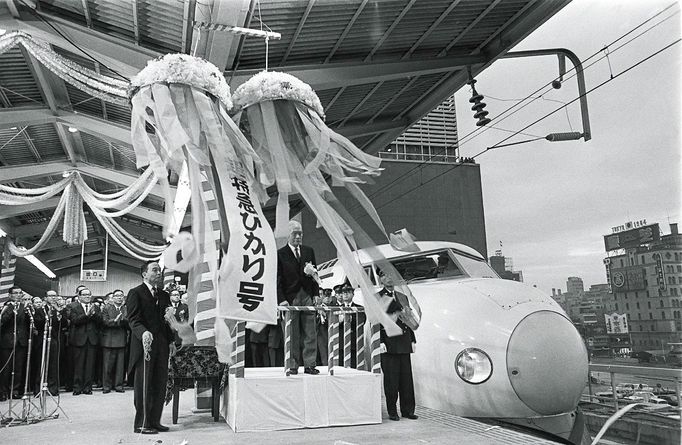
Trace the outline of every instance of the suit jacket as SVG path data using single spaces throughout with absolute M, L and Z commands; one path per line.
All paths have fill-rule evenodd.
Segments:
M 92 345 L 99 345 L 100 327 L 102 319 L 101 309 L 97 304 L 89 303 L 94 309 L 91 315 L 87 315 L 80 302 L 73 302 L 68 307 L 69 319 L 70 323 L 69 340 L 70 345 L 78 347 L 82 347 L 88 342 Z
M 127 340 L 127 330 L 128 326 L 127 313 L 127 309 L 125 305 L 121 306 L 120 310 L 113 304 L 106 304 L 102 311 L 102 318 L 103 326 L 101 340 L 101 346 L 109 348 L 121 348 L 126 346 Z M 120 313 L 121 315 L 120 319 L 116 320 Z
M 132 333 L 130 347 L 129 371 L 133 370 L 138 361 L 142 359 L 143 355 L 142 336 L 145 331 L 149 331 L 153 336 L 152 349 L 154 343 L 163 342 L 170 343 L 174 341 L 174 336 L 170 327 L 164 319 L 165 309 L 171 305 L 169 294 L 161 290 L 157 290 L 157 298 L 155 298 L 145 283 L 143 283 L 138 286 L 130 290 L 126 298 L 125 304 L 128 310 L 128 322 Z
M 396 323 L 403 331 L 403 334 L 391 337 L 387 336 L 383 326 L 380 331 L 380 340 L 386 347 L 387 353 L 396 354 L 407 354 L 412 353 L 412 343 L 416 342 L 416 338 L 414 332 L 400 320 L 397 318 Z M 407 296 L 399 292 L 394 291 L 395 298 L 390 304 L 387 309 L 387 314 L 394 314 L 401 311 L 404 304 L 408 304 Z M 388 290 L 384 288 L 378 294 L 384 296 L 389 294 Z M 401 305 L 400 301 L 404 302 Z
M 288 244 L 278 250 L 278 271 L 277 275 L 278 303 L 285 301 L 291 304 L 301 288 L 310 296 L 316 296 L 319 292 L 319 287 L 316 281 L 311 277 L 304 273 L 305 264 L 309 262 L 316 266 L 315 254 L 312 248 L 304 245 L 300 245 L 300 262 L 295 256 Z
M 0 322 L 0 347 L 5 348 L 12 348 L 15 342 L 14 335 L 14 309 L 17 303 L 9 302 L 4 306 Z M 28 346 L 30 316 L 26 312 L 25 306 L 20 302 L 17 307 L 16 324 L 16 337 L 18 345 L 24 347 Z
M 175 317 L 178 322 L 188 322 L 189 320 L 189 308 L 187 304 L 181 302 L 177 302 L 179 303 L 175 309 Z M 171 303 L 171 307 L 173 305 L 172 301 Z

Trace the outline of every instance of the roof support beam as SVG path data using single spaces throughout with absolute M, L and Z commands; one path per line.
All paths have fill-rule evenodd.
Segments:
M 60 262 L 51 264 L 50 267 L 55 271 L 60 271 L 64 269 L 81 265 L 81 260 L 80 255 L 79 257 L 67 259 Z M 84 265 L 103 260 L 103 254 L 96 254 L 94 255 L 90 255 L 84 256 L 83 261 Z
M 139 19 L 138 16 L 138 4 L 137 0 L 132 0 L 131 4 L 132 8 L 133 26 L 134 36 L 135 40 L 135 44 L 138 45 L 140 44 Z
M 34 203 L 16 206 L 0 205 L 0 220 L 6 219 L 30 213 L 48 210 L 55 208 L 61 198 L 54 197 L 46 200 Z
M 370 61 L 374 55 L 379 49 L 384 42 L 390 35 L 411 8 L 415 4 L 416 0 L 410 0 L 410 2 L 404 7 L 400 13 L 385 32 L 364 60 L 366 62 Z
M 66 35 L 94 57 L 110 68 L 129 78 L 133 76 L 146 66 L 147 61 L 163 54 L 137 45 L 131 42 L 79 25 L 71 21 L 43 12 L 39 12 L 46 20 L 54 24 Z M 0 28 L 10 30 L 23 30 L 38 38 L 77 54 L 82 52 L 61 36 L 48 25 L 28 12 L 21 11 L 21 19 L 11 18 L 0 19 Z
M 195 15 L 196 0 L 184 0 L 183 11 L 183 22 L 182 37 L 181 52 L 189 54 L 191 49 L 192 38 L 193 32 L 193 23 Z
M 308 0 L 308 4 L 305 11 L 300 20 L 298 25 L 284 54 L 280 63 L 280 65 L 284 65 L 290 53 L 294 46 L 299 35 L 302 30 L 305 23 L 315 3 L 315 0 Z
M 328 64 L 353 26 L 355 22 L 364 9 L 369 0 L 364 0 L 356 10 L 352 18 L 347 24 L 339 38 L 337 40 L 334 46 L 330 52 L 325 59 L 324 64 Z
M 337 132 L 348 138 L 352 138 L 362 136 L 379 133 L 387 131 L 404 130 L 405 127 L 410 125 L 407 119 L 402 119 L 394 120 L 391 118 L 379 120 L 367 124 L 364 120 L 362 122 L 358 121 L 350 121 L 350 124 L 339 128 L 333 129 Z
M 444 73 L 465 66 L 484 63 L 487 59 L 481 55 L 474 56 L 456 56 L 433 59 L 386 62 L 362 63 L 343 63 L 288 66 L 277 68 L 297 77 L 317 90 L 321 90 L 407 78 L 438 73 Z M 236 88 L 261 70 L 237 70 L 230 83 L 231 88 Z
M 92 20 L 88 3 L 88 0 L 81 0 L 82 7 L 84 16 L 85 16 L 86 22 L 88 28 L 92 28 Z
M 75 166 L 63 161 L 45 163 L 0 167 L 0 182 L 13 182 L 54 175 L 60 175 L 66 171 L 78 170 L 83 175 L 95 178 L 124 186 L 130 186 L 139 176 L 139 174 L 122 172 L 91 164 L 79 162 Z M 156 185 L 151 191 L 149 195 L 159 198 L 164 198 L 160 185 Z M 176 188 L 171 186 L 171 191 L 174 192 Z
M 241 36 L 231 32 L 199 30 L 194 33 L 193 44 L 198 42 L 196 55 L 209 61 L 215 65 L 223 72 L 227 66 L 232 66 L 236 52 Z M 243 26 L 249 12 L 250 0 L 238 0 L 224 1 L 214 0 L 210 12 L 207 5 L 197 4 L 195 20 L 230 26 Z M 205 46 L 202 42 L 206 42 Z

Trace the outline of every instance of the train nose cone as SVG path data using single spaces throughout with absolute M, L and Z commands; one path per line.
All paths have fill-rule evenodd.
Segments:
M 588 374 L 588 363 L 587 352 L 582 339 L 570 321 L 561 315 L 551 311 L 541 311 L 530 314 L 520 322 L 511 335 L 507 351 L 507 370 L 512 387 L 522 402 L 541 415 L 552 415 L 572 411 L 576 406 L 587 382 Z

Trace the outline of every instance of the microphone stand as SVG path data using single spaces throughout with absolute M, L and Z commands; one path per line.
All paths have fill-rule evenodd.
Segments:
M 54 418 L 59 418 L 59 413 L 55 414 L 57 410 L 60 410 L 66 418 L 70 420 L 68 416 L 60 406 L 60 400 L 51 394 L 48 387 L 49 369 L 51 350 L 53 318 L 55 310 L 50 306 L 45 310 L 46 318 L 43 336 L 43 342 L 41 368 L 40 386 L 40 390 L 37 396 L 40 404 L 40 415 L 38 420 L 42 420 Z M 56 408 L 50 414 L 46 414 L 48 396 L 55 402 Z
M 35 405 L 31 399 L 30 377 L 33 336 L 33 332 L 35 328 L 35 324 L 34 313 L 32 305 L 27 305 L 26 312 L 29 316 L 29 332 L 27 356 L 24 394 L 22 398 L 23 405 L 22 408 L 22 422 L 31 423 L 34 421 L 35 413 L 31 413 L 35 409 L 40 411 L 39 407 Z
M 15 374 L 16 356 L 17 334 L 17 327 L 18 305 L 15 301 L 13 305 L 14 318 L 13 319 L 14 323 L 13 332 L 13 346 L 11 354 L 12 360 L 12 370 L 9 389 L 9 405 L 7 415 L 8 427 L 12 425 L 17 419 L 17 414 L 14 410 L 15 405 L 14 400 L 14 386 Z

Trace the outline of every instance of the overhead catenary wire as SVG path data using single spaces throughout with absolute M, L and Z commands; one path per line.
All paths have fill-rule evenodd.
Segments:
M 585 95 L 589 94 L 633 69 L 652 58 L 682 41 L 681 37 L 672 42 L 613 76 L 585 92 Z M 407 195 L 442 176 L 465 164 L 455 164 L 454 166 L 417 185 L 404 193 L 380 205 L 375 205 L 375 208 L 378 210 Z M 530 124 L 519 131 L 523 131 L 563 108 L 580 99 L 580 95 L 566 104 L 549 113 Z M 474 159 L 489 151 L 500 147 L 499 145 L 488 147 L 470 158 Z M 513 136 L 511 136 L 497 143 L 500 144 Z
M 392 185 L 405 179 L 414 172 L 430 162 L 434 158 L 443 154 L 453 146 L 448 146 L 433 154 L 427 159 L 418 163 L 415 167 L 408 171 L 404 174 L 379 188 L 368 196 L 370 199 L 376 197 L 388 190 Z M 586 62 L 592 59 L 604 51 L 604 49 L 614 45 L 666 12 L 677 4 L 673 3 L 626 32 L 585 59 L 581 62 Z M 539 92 L 548 87 L 550 92 L 552 81 L 560 79 L 557 77 L 529 94 L 517 103 L 504 110 L 497 116 L 492 118 L 493 123 L 499 123 L 532 103 L 533 101 L 528 102 L 512 113 L 505 117 L 504 114 L 509 112 L 531 97 L 542 98 L 544 94 L 536 96 Z M 458 142 L 458 147 L 461 147 L 490 129 L 500 129 L 490 125 L 483 127 L 478 127 L 462 137 Z M 652 30 L 679 13 L 679 9 L 669 16 L 656 23 L 614 49 L 611 54 L 629 44 L 633 41 Z M 605 56 L 603 56 L 583 68 L 584 71 L 605 58 Z M 575 72 L 563 80 L 568 80 L 576 75 L 576 70 L 573 66 L 564 75 L 572 71 Z

